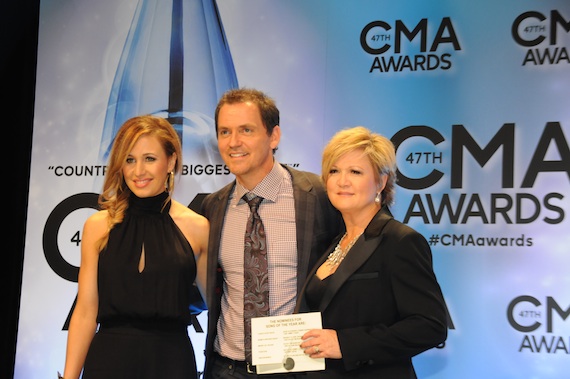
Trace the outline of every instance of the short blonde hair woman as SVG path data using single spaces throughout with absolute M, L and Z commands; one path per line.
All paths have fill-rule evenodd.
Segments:
M 431 250 L 425 238 L 412 228 L 394 219 L 389 209 L 394 200 L 396 176 L 396 156 L 394 147 L 390 140 L 361 126 L 338 131 L 324 148 L 322 163 L 322 176 L 331 204 L 340 211 L 346 231 L 337 237 L 320 258 L 307 277 L 295 311 L 302 312 L 321 312 L 322 329 L 313 329 L 303 335 L 301 347 L 310 358 L 325 358 L 325 370 L 306 372 L 307 379 L 375 378 L 407 379 L 416 378 L 412 357 L 445 342 L 447 336 L 447 311 L 442 293 L 433 270 Z

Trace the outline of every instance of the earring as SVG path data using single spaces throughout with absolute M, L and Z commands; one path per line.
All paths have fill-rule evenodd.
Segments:
M 378 192 L 376 195 L 374 200 L 376 204 L 380 204 L 381 198 L 381 192 Z
M 169 192 L 173 189 L 174 183 L 174 172 L 172 171 L 171 170 L 168 174 L 167 179 L 165 184 L 165 188 L 166 192 L 171 193 Z

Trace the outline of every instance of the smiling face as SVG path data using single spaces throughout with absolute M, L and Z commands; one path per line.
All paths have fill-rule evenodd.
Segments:
M 176 155 L 169 157 L 166 154 L 157 137 L 151 136 L 142 136 L 137 141 L 128 155 L 122 168 L 123 176 L 128 187 L 135 195 L 141 198 L 149 197 L 157 195 L 165 191 L 165 185 L 168 173 L 174 169 L 176 159 Z
M 258 106 L 250 102 L 226 104 L 221 107 L 218 116 L 218 145 L 219 151 L 225 163 L 240 183 L 249 190 L 253 189 L 271 170 L 273 166 L 273 151 L 278 145 L 280 138 L 280 126 L 275 126 L 271 135 L 267 135 L 267 130 L 262 121 Z
M 374 200 L 378 192 L 382 190 L 386 182 L 385 174 L 380 176 L 380 182 L 377 178 L 373 166 L 361 148 L 347 153 L 343 155 L 332 165 L 326 182 L 327 192 L 330 200 L 334 207 L 338 209 L 343 215 L 354 214 L 359 214 L 376 213 L 380 206 Z

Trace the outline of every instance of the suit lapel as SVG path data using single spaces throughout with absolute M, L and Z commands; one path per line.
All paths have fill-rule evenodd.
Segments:
M 375 236 L 368 238 L 363 234 L 353 246 L 334 274 L 330 275 L 328 284 L 319 306 L 319 311 L 324 311 L 329 304 L 331 300 L 345 282 L 365 263 L 375 250 L 380 242 L 381 236 Z M 325 258 L 322 263 L 327 259 Z
M 314 233 L 314 220 L 316 209 L 316 199 L 315 195 L 312 191 L 312 185 L 302 173 L 285 165 L 282 165 L 291 173 L 295 208 L 296 235 L 297 243 L 297 278 L 305 278 L 307 274 L 312 247 L 311 243 Z M 297 293 L 300 293 L 304 281 L 298 281 L 297 286 Z
M 214 254 L 210 254 L 217 262 L 223 224 L 228 203 L 229 197 L 235 185 L 235 180 L 218 192 L 215 199 L 215 203 L 211 203 L 210 220 L 214 221 L 210 225 L 211 230 L 210 235 L 212 237 L 210 241 L 211 244 L 210 249 Z
M 214 309 L 219 306 L 219 302 L 215 299 L 221 294 L 221 289 L 222 285 L 221 280 L 222 276 L 218 274 L 218 262 L 221 239 L 222 228 L 224 220 L 224 216 L 228 205 L 228 200 L 236 181 L 234 181 L 223 188 L 214 195 L 215 196 L 208 205 L 208 209 L 205 215 L 210 220 L 210 226 L 208 255 L 207 260 L 208 264 L 207 285 L 208 292 L 207 297 L 209 299 L 208 304 L 210 311 L 215 313 Z M 217 287 L 220 287 L 218 292 Z
M 382 240 L 383 236 L 382 232 L 387 223 L 393 218 L 390 212 L 387 208 L 382 208 L 374 217 L 369 224 L 365 231 L 353 246 L 339 266 L 334 274 L 328 278 L 329 281 L 325 292 L 321 300 L 319 307 L 319 311 L 324 311 L 330 303 L 330 302 L 341 287 L 366 262 L 379 246 Z M 319 261 L 319 266 L 323 263 L 330 252 L 336 244 L 336 242 Z

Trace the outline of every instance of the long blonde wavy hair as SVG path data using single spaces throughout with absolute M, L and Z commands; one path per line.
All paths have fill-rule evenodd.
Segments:
M 170 201 L 174 186 L 174 175 L 179 174 L 182 167 L 182 156 L 180 139 L 175 129 L 165 118 L 149 115 L 142 115 L 133 117 L 124 122 L 115 137 L 108 161 L 103 188 L 98 200 L 100 210 L 108 210 L 108 230 L 106 234 L 99 242 L 100 251 L 106 247 L 110 230 L 117 224 L 123 221 L 129 202 L 129 198 L 132 193 L 125 181 L 122 170 L 128 156 L 137 141 L 144 136 L 152 136 L 157 138 L 168 157 L 176 154 L 174 172 L 169 173 L 164 189 L 170 193 L 164 204 Z

